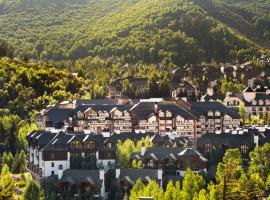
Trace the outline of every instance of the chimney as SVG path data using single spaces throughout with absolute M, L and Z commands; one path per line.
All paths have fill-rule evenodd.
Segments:
M 158 105 L 156 101 L 154 107 L 154 112 L 157 113 L 158 111 Z
M 252 80 L 254 79 L 248 79 L 248 87 L 254 88 L 253 87 L 254 81 Z
M 163 178 L 163 170 L 162 169 L 158 169 L 158 180 L 160 180 L 160 186 L 162 189 L 163 185 L 163 180 L 162 182 Z
M 213 87 L 208 87 L 207 89 L 207 93 L 209 96 L 213 96 L 214 95 L 214 91 Z
M 254 143 L 256 146 L 257 148 L 259 145 L 259 136 L 255 135 L 254 136 Z
M 120 168 L 116 168 L 115 170 L 116 174 L 115 172 L 116 176 L 116 178 L 117 180 L 120 176 Z
M 101 183 L 102 181 L 100 193 L 102 198 L 104 199 L 105 197 L 105 170 L 104 169 L 100 169 L 99 173 L 100 175 L 100 177 Z
M 144 156 L 146 151 L 146 146 L 145 148 L 144 143 L 141 148 L 141 156 Z
M 58 180 L 61 180 L 63 176 L 63 167 L 61 164 L 58 169 Z

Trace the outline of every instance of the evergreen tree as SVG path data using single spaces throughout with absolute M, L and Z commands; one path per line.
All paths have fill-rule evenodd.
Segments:
M 247 120 L 247 113 L 243 104 L 242 102 L 239 106 L 239 113 L 243 124 L 245 124 Z
M 178 181 L 176 181 L 175 186 L 174 194 L 173 195 L 173 199 L 176 200 L 180 199 L 181 197 L 181 189 L 180 182 Z
M 250 160 L 251 158 L 249 169 L 249 174 L 251 174 L 258 173 L 261 178 L 266 182 L 268 177 L 270 173 L 270 143 L 269 145 L 268 143 L 261 147 L 256 147 L 253 152 L 250 153 Z
M 137 161 L 134 159 L 133 158 L 132 164 L 132 168 L 136 169 L 137 167 Z
M 170 180 L 167 185 L 166 188 L 166 190 L 164 194 L 164 200 L 174 200 L 175 192 L 175 188 L 172 181 Z
M 137 168 L 139 169 L 143 169 L 143 163 L 140 159 L 137 164 Z
M 10 200 L 13 195 L 14 191 L 13 193 L 14 186 L 14 182 L 11 177 L 8 166 L 6 165 L 5 164 L 1 172 L 0 185 L 0 199 L 3 200 Z
M 1 177 L 5 177 L 4 176 L 9 174 L 10 173 L 9 168 L 7 164 L 5 164 L 2 169 L 1 172 Z
M 195 194 L 198 193 L 204 187 L 205 183 L 205 182 L 202 176 L 195 174 L 189 169 L 188 169 L 184 177 L 182 189 L 181 194 L 181 198 L 187 200 L 192 200 Z
M 143 191 L 144 193 L 145 186 L 141 180 L 142 179 L 138 179 L 135 183 L 133 187 L 130 192 L 130 195 L 129 200 L 138 200 L 138 199 L 142 194 L 143 196 Z
M 222 197 L 222 193 L 220 189 L 220 186 L 219 188 L 216 184 L 215 186 L 212 182 L 208 185 L 209 196 L 209 200 L 220 200 Z
M 16 153 L 15 156 L 14 161 L 13 159 L 12 167 L 13 173 L 21 173 L 25 172 L 26 166 L 26 158 L 25 154 L 23 150 L 21 150 L 20 153 Z
M 155 181 L 150 181 L 146 186 L 144 190 L 143 191 L 143 196 L 147 196 L 152 197 L 156 200 L 163 200 L 163 195 L 164 195 L 163 191 Z
M 241 190 L 239 186 L 239 180 L 241 176 L 243 173 L 241 155 L 238 149 L 229 149 L 225 154 L 223 160 L 223 162 L 218 164 L 217 174 L 218 186 L 220 188 L 222 196 L 221 197 L 222 200 L 233 199 L 238 199 L 241 193 Z
M 265 187 L 265 185 L 264 181 L 260 178 L 258 174 L 251 174 L 250 176 L 243 174 L 240 179 L 239 182 L 238 187 L 241 188 L 241 193 L 240 195 L 241 199 L 245 200 L 254 199 L 262 199 Z
M 6 163 L 9 167 L 10 169 L 12 166 L 13 160 L 14 160 L 13 156 L 11 152 L 7 153 L 8 152 L 4 152 L 2 158 L 1 162 L 1 166 L 4 166 Z
M 36 181 L 32 180 L 27 184 L 27 185 L 23 193 L 23 199 L 26 200 L 39 200 L 41 195 L 41 189 L 39 185 Z

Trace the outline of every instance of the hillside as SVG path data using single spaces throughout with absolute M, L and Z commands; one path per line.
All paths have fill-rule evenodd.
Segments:
M 196 63 L 204 61 L 216 60 L 223 62 L 230 60 L 245 60 L 255 55 L 264 48 L 269 48 L 269 17 L 263 4 L 269 5 L 269 0 L 249 0 L 247 5 L 244 1 L 224 0 L 195 0 L 191 1 L 183 0 L 94 0 L 82 0 L 78 1 L 72 0 L 0 0 L 0 38 L 7 40 L 17 49 L 15 55 L 27 56 L 34 59 L 73 60 L 80 58 L 99 56 L 104 59 L 112 57 L 117 58 L 123 62 L 135 63 L 139 61 L 146 63 L 156 63 L 167 60 L 175 64 Z
M 30 114 L 43 109 L 47 104 L 52 104 L 66 100 L 71 100 L 77 97 L 83 96 L 87 94 L 86 89 L 86 82 L 84 79 L 75 77 L 71 74 L 54 68 L 52 66 L 41 64 L 25 62 L 17 60 L 13 60 L 8 58 L 0 58 L 0 108 L 1 109 L 7 109 L 3 113 L 10 111 L 12 114 L 16 114 L 22 118 L 29 117 Z M 1 115 L 1 110 L 0 111 L 0 117 Z

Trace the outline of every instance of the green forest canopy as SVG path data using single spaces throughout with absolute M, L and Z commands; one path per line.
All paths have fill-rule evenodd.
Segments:
M 0 37 L 10 42 L 16 49 L 16 55 L 27 56 L 34 59 L 73 60 L 80 58 L 100 56 L 103 60 L 112 57 L 125 62 L 134 63 L 141 61 L 145 63 L 158 63 L 167 59 L 175 64 L 196 63 L 214 59 L 218 61 L 225 61 L 237 59 L 246 60 L 261 51 L 263 47 L 269 48 L 269 26 L 270 19 L 267 11 L 269 0 L 256 1 L 252 0 L 248 2 L 244 1 L 222 0 L 205 1 L 197 0 L 190 1 L 184 0 L 101 0 L 50 0 L 46 1 L 38 0 L 0 0 Z M 215 8 L 216 12 L 209 12 Z

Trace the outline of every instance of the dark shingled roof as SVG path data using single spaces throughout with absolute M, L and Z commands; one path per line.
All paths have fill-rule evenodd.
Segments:
M 63 122 L 68 119 L 68 118 L 72 116 L 73 110 L 74 109 L 68 108 L 52 108 L 50 109 L 44 113 L 44 114 L 48 116 L 48 121 L 50 121 L 54 124 L 52 125 L 57 125 L 57 123 L 62 122 Z
M 80 111 L 83 112 L 84 112 L 88 109 L 90 108 L 94 110 L 96 112 L 102 111 L 102 112 L 106 111 L 109 112 L 113 109 L 116 108 L 121 111 L 123 112 L 124 111 L 129 111 L 131 107 L 130 105 L 116 105 L 110 104 L 112 105 L 100 104 L 101 105 L 95 104 L 97 105 L 78 105 L 74 110 L 74 114 Z
M 154 133 L 140 133 L 136 134 L 132 133 L 123 133 L 119 134 L 114 134 L 110 137 L 105 140 L 104 143 L 110 143 L 108 142 L 117 143 L 119 140 L 123 142 L 124 141 L 128 139 L 132 140 L 133 141 L 140 140 L 145 137 L 149 136 L 150 137 L 154 135 Z
M 147 148 L 144 155 L 141 155 L 141 153 L 135 153 L 130 156 L 133 158 L 141 158 L 139 159 L 154 158 L 159 160 L 163 160 L 171 157 L 173 158 L 177 158 L 177 155 L 184 150 L 182 149 L 184 148 L 173 148 L 155 147 L 149 147 L 151 148 Z
M 226 106 L 221 103 L 217 102 L 196 102 L 194 101 L 189 103 L 191 103 L 191 112 L 198 117 L 199 117 L 202 115 L 206 116 L 208 115 L 208 111 L 218 111 L 223 115 L 227 114 L 233 118 L 235 119 L 239 119 L 240 117 L 238 112 L 237 111 L 237 110 L 230 108 Z M 211 118 L 214 118 L 214 116 L 211 116 Z
M 162 111 L 164 112 L 169 111 L 171 112 L 173 116 L 175 116 L 179 115 L 187 119 L 193 119 L 195 118 L 192 113 L 191 113 L 185 109 L 174 103 L 157 103 L 158 108 L 157 111 Z M 137 104 L 131 109 L 132 114 L 136 115 L 137 119 L 147 119 L 151 114 L 155 113 L 155 103 L 153 102 L 141 102 Z
M 194 149 L 192 148 L 187 148 L 185 149 L 177 155 L 180 157 L 183 156 L 196 156 L 200 157 L 201 160 L 205 162 L 209 161 L 208 160 L 202 156 L 203 155 Z
M 102 180 L 100 180 L 100 172 L 97 170 L 82 170 L 68 169 L 63 172 L 63 177 L 58 181 L 61 182 L 67 182 L 71 184 L 79 184 L 83 182 L 85 182 L 89 183 L 97 188 L 98 188 L 101 186 L 102 182 Z
M 62 132 L 57 133 L 55 137 L 44 147 L 43 151 L 56 151 L 54 147 L 55 144 L 62 144 L 66 149 L 67 147 L 66 145 L 68 142 L 74 135 L 65 134 L 65 133 L 61 131 Z
M 146 182 L 152 180 L 157 180 L 155 181 L 159 182 L 158 177 L 158 170 L 152 169 L 121 169 L 120 172 L 120 177 L 119 177 L 121 181 L 127 180 L 130 184 L 134 184 L 135 183 L 137 179 L 141 178 L 141 180 Z
M 224 133 L 220 134 L 208 133 L 204 135 L 201 136 L 203 137 L 198 138 L 197 142 L 198 146 L 202 146 L 205 144 L 220 145 L 226 145 L 229 147 L 239 147 L 239 145 L 243 145 L 245 144 L 249 146 L 254 146 L 254 135 L 252 134 L 247 133 L 241 134 L 232 134 Z
M 44 146 L 46 145 L 55 137 L 56 133 L 54 133 L 47 131 L 41 130 L 37 130 L 39 131 L 34 131 L 30 133 L 27 137 L 28 141 L 32 144 L 40 146 Z
M 267 90 L 263 87 L 259 86 L 260 87 L 256 87 L 255 92 L 261 93 L 265 93 L 266 91 Z
M 111 101 L 113 100 L 105 99 L 78 99 L 77 101 L 76 99 L 75 106 L 75 107 L 79 105 L 89 105 L 93 104 L 92 105 L 96 104 L 101 105 L 107 104 L 108 105 L 115 105 L 115 102 Z

